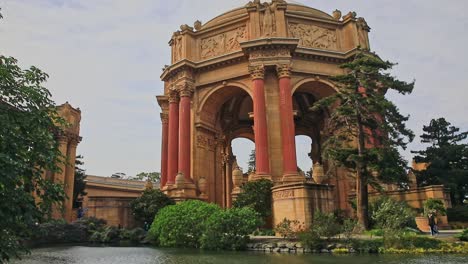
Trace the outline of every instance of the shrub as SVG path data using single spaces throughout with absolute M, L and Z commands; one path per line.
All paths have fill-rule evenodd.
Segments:
M 468 229 L 465 229 L 462 231 L 463 232 L 455 236 L 457 238 L 461 241 L 468 241 Z
M 254 209 L 261 217 L 265 218 L 271 215 L 271 202 L 272 204 L 271 198 L 272 194 L 271 189 L 273 187 L 273 183 L 269 180 L 265 179 L 260 179 L 260 180 L 248 182 L 242 186 L 242 191 L 234 202 L 232 206 L 237 208 L 246 207 L 250 207 Z
M 130 205 L 134 214 L 136 219 L 149 223 L 152 223 L 156 214 L 158 213 L 158 211 L 166 206 L 175 204 L 174 200 L 168 197 L 168 196 L 158 189 L 151 189 L 149 190 L 145 190 L 142 195 L 131 202 Z
M 297 220 L 290 220 L 286 218 L 284 218 L 280 223 L 276 225 L 275 230 L 276 233 L 280 234 L 283 238 L 292 239 L 297 238 L 297 234 L 302 231 L 303 231 L 303 224 L 302 224 Z
M 341 231 L 343 234 L 345 238 L 346 242 L 349 242 L 351 239 L 355 230 L 357 223 L 357 221 L 353 219 L 351 219 L 347 218 L 349 219 L 344 219 L 343 223 L 341 227 Z
M 302 232 L 298 234 L 299 239 L 305 248 L 311 249 L 314 250 L 320 250 L 324 248 L 324 244 L 319 235 L 315 232 L 312 232 L 309 228 L 309 230 Z
M 446 215 L 447 212 L 443 202 L 442 200 L 430 198 L 424 202 L 424 213 L 426 216 L 431 212 L 435 211 L 437 215 Z
M 375 253 L 379 252 L 383 245 L 383 243 L 382 239 L 374 239 L 370 240 L 364 239 L 354 239 L 352 240 L 351 241 L 351 246 L 356 252 L 363 253 Z
M 66 243 L 76 243 L 87 242 L 89 235 L 87 226 L 81 223 L 73 223 L 69 224 L 62 220 L 53 220 L 46 223 L 40 224 L 35 232 L 33 232 L 32 241 L 33 242 L 43 243 L 47 244 Z
M 231 208 L 233 209 L 219 210 L 213 213 L 206 221 L 204 227 L 204 232 L 201 238 L 201 247 L 207 249 L 234 249 L 232 250 L 244 249 L 249 239 L 248 235 L 252 233 L 258 226 L 262 224 L 262 220 L 257 212 L 250 208 Z
M 311 232 L 315 232 L 319 237 L 325 237 L 329 240 L 340 233 L 340 225 L 338 224 L 336 216 L 332 213 L 324 213 L 320 211 L 315 211 L 313 219 L 313 223 L 311 227 Z
M 221 210 L 217 205 L 194 200 L 189 200 L 177 204 L 164 207 L 158 212 L 151 226 L 149 233 L 151 239 L 158 245 L 168 247 L 193 247 L 198 248 L 200 245 L 200 239 L 204 230 L 204 224 L 211 215 Z
M 130 229 L 129 236 L 130 241 L 137 243 L 141 242 L 145 239 L 146 235 L 146 231 L 144 229 L 140 228 L 136 228 L 131 230 Z

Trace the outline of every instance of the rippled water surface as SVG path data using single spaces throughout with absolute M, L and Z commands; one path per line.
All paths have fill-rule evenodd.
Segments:
M 346 264 L 357 263 L 361 264 L 388 263 L 397 264 L 401 263 L 414 264 L 442 264 L 468 263 L 468 256 L 456 255 L 445 255 L 441 256 L 433 255 L 404 256 L 396 255 L 346 255 L 342 256 L 303 254 L 279 254 L 247 252 L 207 252 L 192 250 L 170 249 L 160 249 L 140 247 L 135 248 L 131 247 L 95 247 L 74 246 L 70 247 L 58 247 L 34 249 L 30 255 L 24 256 L 22 260 L 13 261 L 13 263 L 36 264 L 60 264 L 64 263 L 71 264 L 75 263 L 86 264 L 97 263 L 95 264 L 146 263 L 177 264 L 199 264 L 197 263 L 209 264 L 213 263 L 232 264 L 243 263 L 296 264 L 310 263 L 317 264 Z

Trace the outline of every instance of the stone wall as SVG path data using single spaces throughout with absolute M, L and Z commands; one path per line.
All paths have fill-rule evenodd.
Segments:
M 333 191 L 334 187 L 330 185 L 308 183 L 304 182 L 305 183 L 297 183 L 278 185 L 272 188 L 273 216 L 273 225 L 275 226 L 285 218 L 292 220 L 298 220 L 308 228 L 312 223 L 313 217 L 313 213 L 317 210 L 324 212 L 334 212 L 335 206 Z
M 91 197 L 88 199 L 86 215 L 88 217 L 94 217 L 106 220 L 108 225 L 113 226 L 119 226 L 125 228 L 132 228 L 142 225 L 135 220 L 130 207 L 130 202 L 135 198 L 125 197 Z

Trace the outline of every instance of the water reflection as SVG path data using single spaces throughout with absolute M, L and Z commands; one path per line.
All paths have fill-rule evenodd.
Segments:
M 79 264 L 118 264 L 123 263 L 127 264 L 132 263 L 138 264 L 143 263 L 166 264 L 236 264 L 240 263 L 245 264 L 255 263 L 266 264 L 303 264 L 307 263 L 322 264 L 349 264 L 353 263 L 368 264 L 380 263 L 387 264 L 395 264 L 399 263 L 410 264 L 438 264 L 445 263 L 449 264 L 468 263 L 468 256 L 456 255 L 445 255 L 441 256 L 433 255 L 404 256 L 398 255 L 349 255 L 337 256 L 333 255 L 291 254 L 281 254 L 246 252 L 206 252 L 194 250 L 166 249 L 122 247 L 90 247 L 75 246 L 71 247 L 65 247 L 43 248 L 33 250 L 31 255 L 26 256 L 21 260 L 13 261 L 13 263 L 32 264 Z

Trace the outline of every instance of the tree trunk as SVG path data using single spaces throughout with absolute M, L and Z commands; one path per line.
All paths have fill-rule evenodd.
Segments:
M 365 149 L 365 141 L 364 130 L 360 113 L 358 112 L 357 116 L 358 132 L 358 152 L 359 160 L 356 165 L 356 187 L 357 209 L 357 214 L 358 222 L 366 231 L 369 227 L 368 214 L 368 187 L 367 168 L 366 163 L 363 158 L 363 153 Z

